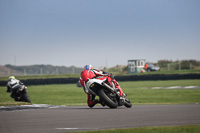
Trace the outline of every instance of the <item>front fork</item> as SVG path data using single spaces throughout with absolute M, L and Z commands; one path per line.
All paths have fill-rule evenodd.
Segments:
M 120 106 L 124 105 L 125 101 L 125 96 L 123 92 L 121 87 L 120 87 L 118 83 L 115 79 L 111 80 L 114 82 L 111 82 L 112 86 L 112 87 L 107 84 L 103 82 L 102 84 L 112 92 L 113 92 L 118 95 L 119 99 L 118 105 Z
M 117 91 L 118 90 L 120 90 L 116 93 L 120 94 L 118 95 L 124 98 L 124 95 L 126 94 L 124 94 L 122 89 L 119 85 L 117 81 L 114 79 L 113 80 L 114 85 L 113 85 Z
M 116 89 L 115 90 L 119 97 L 119 101 L 118 105 L 121 106 L 125 104 L 125 94 L 124 94 L 122 89 L 119 85 L 117 81 L 114 79 L 113 81 L 114 85 L 112 86 Z

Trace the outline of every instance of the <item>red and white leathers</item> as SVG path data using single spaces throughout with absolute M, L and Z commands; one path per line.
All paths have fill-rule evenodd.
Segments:
M 85 78 L 81 76 L 80 79 L 80 82 L 84 90 L 87 95 L 87 102 L 89 107 L 92 107 L 98 103 L 100 103 L 100 101 L 96 100 L 95 99 L 95 95 L 90 94 L 88 90 L 85 86 L 85 81 L 87 81 L 87 79 L 83 79 L 81 78 Z M 94 69 L 92 70 L 83 70 L 81 73 L 81 75 L 82 75 L 86 74 L 89 79 L 96 78 L 98 76 L 112 76 L 108 73 L 106 73 L 102 71 L 96 70 L 98 69 Z M 115 89 L 116 88 L 120 90 L 120 96 L 121 94 L 124 98 L 123 92 L 117 81 L 113 78 L 107 78 L 109 79 L 108 82 L 110 85 L 111 86 L 112 86 L 111 81 L 111 79 L 114 83 L 115 85 Z

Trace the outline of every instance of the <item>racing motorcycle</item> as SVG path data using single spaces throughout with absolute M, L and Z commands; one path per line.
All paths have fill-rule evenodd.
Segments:
M 111 79 L 111 75 L 105 76 L 100 76 L 93 78 L 90 77 L 92 76 L 88 73 L 83 73 L 81 74 L 81 78 L 84 82 L 85 80 L 85 86 L 88 90 L 90 94 L 92 94 L 96 96 L 99 96 L 101 102 L 102 102 L 106 105 L 111 108 L 116 108 L 119 106 L 123 106 L 123 105 L 127 107 L 127 108 L 131 108 L 132 107 L 132 103 L 130 101 L 127 97 L 127 95 L 123 93 L 122 88 L 121 90 L 115 86 L 119 85 L 118 84 L 116 80 L 112 78 Z
M 17 85 L 16 87 L 12 88 L 11 95 L 11 97 L 15 99 L 15 101 L 21 101 L 31 103 L 31 102 L 28 95 L 27 91 L 27 87 L 24 85 Z

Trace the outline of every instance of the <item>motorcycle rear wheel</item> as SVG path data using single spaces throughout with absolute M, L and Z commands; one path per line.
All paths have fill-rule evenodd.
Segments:
M 105 90 L 101 89 L 98 91 L 98 96 L 100 97 L 101 101 L 102 101 L 108 106 L 111 108 L 117 108 L 118 107 L 118 103 L 116 99 L 114 100 L 110 100 L 112 99 L 108 96 L 107 95 L 104 91 Z

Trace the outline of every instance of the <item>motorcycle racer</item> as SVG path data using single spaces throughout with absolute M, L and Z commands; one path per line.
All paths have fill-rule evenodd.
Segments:
M 118 83 L 114 78 L 111 73 L 106 72 L 95 69 L 94 69 L 92 65 L 85 65 L 85 66 L 82 72 L 81 73 L 80 82 L 84 90 L 84 91 L 87 95 L 87 102 L 88 106 L 92 108 L 93 107 L 98 103 L 99 103 L 103 106 L 105 106 L 105 104 L 99 100 L 97 100 L 95 99 L 95 95 L 94 95 L 90 93 L 89 92 L 86 86 L 85 85 L 85 81 L 81 78 L 84 78 L 81 76 L 85 74 L 89 75 L 89 77 L 88 75 L 89 79 L 96 78 L 100 76 L 108 76 L 112 77 L 109 79 L 111 79 L 109 82 L 108 80 L 108 84 L 111 86 L 112 86 L 111 80 L 112 80 L 114 83 L 116 88 L 120 90 L 121 94 L 123 94 L 122 90 Z
M 21 101 L 21 100 L 17 98 L 19 97 L 16 97 L 16 92 L 17 94 L 16 90 L 17 91 L 16 87 L 20 85 L 25 85 L 19 80 L 17 80 L 14 76 L 10 76 L 7 84 L 7 88 L 6 92 L 10 93 L 10 97 L 15 99 L 17 101 Z

